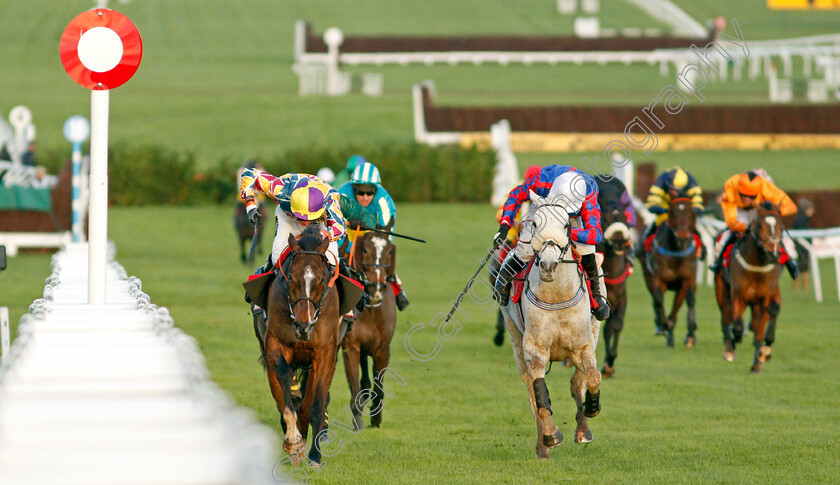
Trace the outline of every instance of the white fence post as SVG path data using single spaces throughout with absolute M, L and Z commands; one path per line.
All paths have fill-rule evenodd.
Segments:
M 8 307 L 0 307 L 0 350 L 2 350 L 2 358 L 0 362 L 8 358 L 10 346 L 10 331 Z

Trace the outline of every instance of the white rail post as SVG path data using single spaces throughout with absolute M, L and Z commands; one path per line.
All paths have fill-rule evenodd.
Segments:
M 10 335 L 9 316 L 8 307 L 0 307 L 0 350 L 2 350 L 2 358 L 0 362 L 8 358 L 10 346 Z
M 108 161 L 108 144 L 109 90 L 91 90 L 91 151 L 90 197 L 88 282 L 88 304 L 105 304 L 107 256 L 108 177 L 107 167 Z

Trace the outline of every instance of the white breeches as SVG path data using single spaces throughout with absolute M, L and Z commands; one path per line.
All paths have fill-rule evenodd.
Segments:
M 297 219 L 289 217 L 278 205 L 275 211 L 276 228 L 275 235 L 272 245 L 271 258 L 272 263 L 276 264 L 280 256 L 289 245 L 289 235 L 298 236 L 303 232 L 303 227 L 298 223 Z M 331 265 L 336 266 L 338 263 L 338 257 L 339 251 L 336 241 L 331 241 L 326 252 L 327 259 Z M 322 230 L 328 230 L 323 224 L 318 223 Z

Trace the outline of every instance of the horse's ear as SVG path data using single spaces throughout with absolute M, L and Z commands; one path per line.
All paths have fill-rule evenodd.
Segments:
M 294 236 L 295 235 L 289 234 L 289 241 L 288 239 L 289 247 L 290 247 L 294 248 L 297 243 L 297 241 Z
M 347 248 L 349 244 L 349 238 L 345 237 L 343 242 L 339 248 L 339 255 L 343 255 L 347 252 Z
M 390 232 L 394 224 L 395 220 L 393 216 L 391 216 L 389 220 L 387 225 L 385 227 L 386 230 Z
M 319 252 L 326 253 L 327 248 L 328 248 L 330 243 L 330 239 L 327 237 L 323 237 L 319 246 L 318 249 Z
M 532 202 L 532 203 L 536 204 L 540 201 L 541 197 L 538 196 L 535 192 L 531 191 L 528 192 L 529 196 L 529 197 Z

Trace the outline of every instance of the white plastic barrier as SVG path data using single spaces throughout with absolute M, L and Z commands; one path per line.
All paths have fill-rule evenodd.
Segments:
M 249 411 L 237 407 L 208 377 L 205 361 L 195 340 L 175 327 L 167 309 L 152 304 L 137 278 L 129 277 L 110 255 L 106 280 L 106 304 L 87 305 L 87 243 L 72 243 L 53 257 L 53 272 L 46 284 L 43 299 L 36 300 L 18 326 L 18 335 L 0 369 L 0 483 L 67 484 L 276 484 L 270 473 L 278 458 L 276 432 L 258 422 Z

